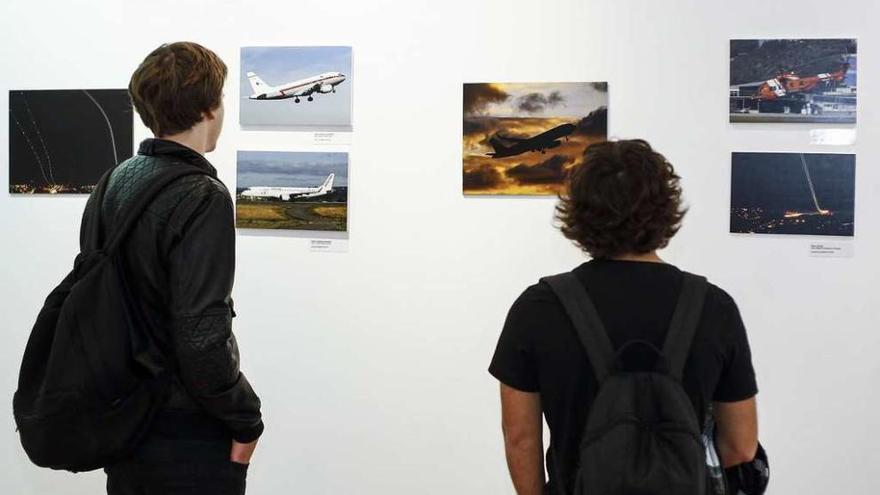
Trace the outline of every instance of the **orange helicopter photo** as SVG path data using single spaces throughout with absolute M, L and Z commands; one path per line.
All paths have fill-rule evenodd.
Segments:
M 811 40 L 732 40 L 730 59 L 730 122 L 810 122 L 855 123 L 857 103 L 857 47 L 855 39 L 815 39 Z

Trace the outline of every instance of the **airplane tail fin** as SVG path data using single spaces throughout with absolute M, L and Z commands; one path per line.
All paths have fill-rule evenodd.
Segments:
M 322 185 L 320 189 L 323 192 L 327 192 L 331 191 L 333 187 L 333 183 L 335 178 L 335 174 L 331 173 Z
M 272 88 L 262 80 L 256 73 L 252 72 L 248 72 L 247 76 L 255 95 L 256 94 L 261 94 L 265 93 Z

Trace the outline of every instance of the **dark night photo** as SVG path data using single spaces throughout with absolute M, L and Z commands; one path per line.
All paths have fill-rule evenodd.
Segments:
M 822 235 L 839 236 L 854 236 L 855 154 L 787 153 L 768 153 L 734 152 L 732 159 L 732 174 L 730 232 L 736 233 Z
M 133 155 L 133 112 L 127 91 L 123 89 L 101 89 L 97 90 L 55 90 L 9 91 L 9 117 L 10 149 L 9 192 L 15 194 L 89 194 L 104 172 Z

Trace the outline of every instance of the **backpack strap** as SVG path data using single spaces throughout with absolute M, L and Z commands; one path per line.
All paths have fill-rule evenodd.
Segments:
M 553 291 L 562 304 L 574 327 L 592 365 L 598 382 L 601 384 L 609 374 L 614 358 L 614 352 L 612 344 L 590 296 L 583 285 L 572 272 L 542 278 L 541 282 L 547 284 Z
M 90 200 L 92 204 L 91 214 L 86 216 L 84 220 L 83 230 L 81 238 L 85 243 L 80 247 L 82 251 L 99 249 L 101 245 L 101 211 L 110 177 L 115 169 L 115 167 L 106 171 L 98 182 Z
M 89 226 L 89 239 L 93 248 L 103 247 L 108 254 L 112 254 L 116 252 L 136 223 L 141 218 L 142 214 L 159 193 L 169 184 L 184 176 L 202 174 L 208 175 L 209 173 L 202 169 L 188 164 L 174 163 L 163 170 L 150 180 L 150 185 L 140 192 L 138 194 L 127 209 L 126 214 L 119 222 L 112 238 L 102 243 L 101 235 L 102 215 L 101 211 L 110 176 L 115 169 L 108 171 L 102 178 L 97 187 L 95 193 L 94 215 Z
M 683 376 L 684 368 L 689 354 L 690 348 L 698 327 L 708 287 L 708 283 L 705 277 L 684 272 L 683 284 L 663 348 L 663 354 L 669 367 L 669 372 L 671 376 L 680 381 Z

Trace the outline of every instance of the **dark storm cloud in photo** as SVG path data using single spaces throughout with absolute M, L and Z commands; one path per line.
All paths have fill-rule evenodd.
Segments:
M 239 161 L 239 170 L 243 173 L 277 175 L 288 175 L 292 176 L 320 174 L 327 170 L 338 175 L 345 175 L 347 164 L 343 161 L 332 163 L 292 163 L 280 161 L 246 161 Z
M 603 106 L 593 111 L 589 115 L 578 122 L 576 133 L 584 135 L 607 135 L 608 119 L 608 108 Z
M 541 93 L 535 92 L 522 96 L 517 99 L 517 108 L 528 113 L 536 113 L 545 110 L 546 108 L 564 104 L 565 99 L 559 91 L 554 91 L 547 95 Z
M 473 170 L 468 170 L 464 172 L 463 180 L 465 189 L 479 189 L 495 187 L 503 182 L 503 177 L 494 167 L 488 164 L 483 164 Z
M 9 91 L 10 170 L 9 175 L 11 192 L 25 192 L 31 190 L 46 192 L 51 187 L 60 192 L 89 192 L 106 170 L 131 157 L 133 152 L 133 112 L 127 91 L 123 89 L 101 90 L 57 90 Z
M 463 131 L 465 135 L 470 135 L 490 132 L 493 128 L 493 124 L 486 119 L 469 119 L 465 118 L 463 121 Z
M 557 154 L 540 163 L 533 165 L 519 164 L 507 170 L 506 175 L 520 184 L 547 184 L 560 183 L 564 179 L 566 172 L 565 165 L 574 161 L 571 157 Z
M 463 88 L 463 107 L 465 115 L 474 114 L 478 114 L 486 110 L 489 104 L 494 103 L 498 103 L 506 101 L 510 95 L 503 90 L 492 84 L 486 83 L 475 83 L 471 84 L 465 84 Z
M 347 187 L 348 165 L 347 153 L 299 152 L 284 152 L 238 151 L 238 188 L 265 186 L 294 187 L 310 187 L 319 186 L 332 172 L 336 176 L 334 184 L 340 187 Z

